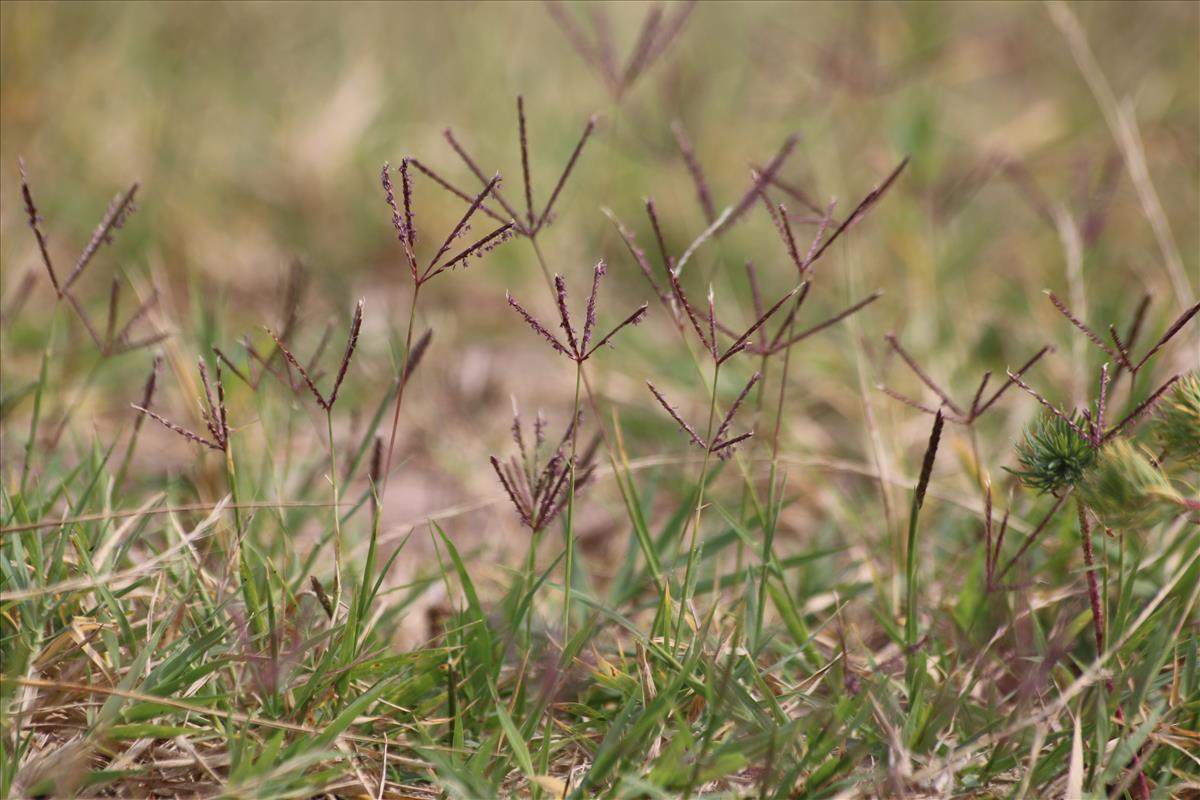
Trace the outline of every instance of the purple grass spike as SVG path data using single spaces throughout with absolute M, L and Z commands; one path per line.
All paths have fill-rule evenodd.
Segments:
M 900 344 L 896 334 L 889 333 L 884 337 L 893 351 L 897 353 L 919 379 L 939 397 L 945 404 L 959 416 L 963 416 L 963 412 L 949 396 L 920 366 L 916 361 Z
M 762 376 L 761 372 L 755 372 L 751 377 L 725 415 L 717 431 L 713 436 L 714 448 L 723 447 L 721 443 L 735 416 L 752 388 L 761 380 Z
M 283 354 L 288 363 L 298 371 L 305 384 L 316 399 L 319 406 L 325 409 L 325 400 L 310 374 L 286 345 L 268 328 L 263 328 L 275 343 L 277 347 Z
M 741 350 L 748 341 L 750 336 L 756 332 L 778 311 L 787 300 L 793 297 L 802 289 L 798 286 L 783 296 L 764 313 L 748 328 L 738 338 L 720 357 L 714 355 L 719 365 Z
M 568 343 L 572 352 L 578 354 L 580 350 L 571 321 L 567 299 L 567 292 L 564 278 L 557 273 L 553 280 L 556 292 L 556 301 L 560 319 L 560 327 L 565 332 Z
M 35 235 L 41 257 L 56 294 L 61 298 L 62 292 L 48 249 L 47 240 L 39 224 L 41 219 L 33 199 L 27 176 L 25 163 L 23 159 L 18 160 L 23 201 L 28 224 Z
M 580 138 L 566 164 L 536 224 L 533 228 L 533 234 L 537 233 L 551 220 L 553 207 L 574 168 L 583 149 L 595 128 L 597 120 L 597 116 L 591 116 L 587 122 Z
M 512 295 L 506 292 L 506 299 L 509 305 L 522 316 L 530 327 L 543 338 L 557 351 L 569 357 L 573 354 L 560 341 L 535 318 L 520 305 Z
M 450 249 L 454 242 L 467 228 L 471 219 L 483 201 L 489 194 L 493 194 L 495 189 L 501 181 L 501 177 L 498 172 L 488 182 L 476 197 L 457 223 L 447 236 L 443 243 L 430 262 L 425 274 L 426 277 L 430 276 L 439 261 Z
M 698 201 L 704 214 L 706 222 L 711 225 L 717 219 L 710 189 L 702 167 L 697 157 L 693 146 L 688 138 L 681 122 L 677 120 L 670 125 L 677 144 L 694 184 Z
M 1045 289 L 1045 293 L 1055 307 L 1070 323 L 1084 334 L 1086 338 L 1098 347 L 1114 360 L 1119 360 L 1117 354 L 1085 323 L 1076 317 L 1068 307 L 1051 291 Z
M 883 297 L 883 291 L 877 291 L 822 322 L 794 335 L 790 339 L 771 349 L 775 352 L 791 346 L 832 326 L 854 314 Z
M 518 95 L 517 100 L 519 127 L 519 138 L 526 205 L 527 223 L 528 227 L 531 231 L 535 224 L 535 219 L 529 163 L 529 152 L 523 96 Z
M 581 338 L 577 338 L 576 331 L 571 321 L 565 279 L 560 275 L 555 275 L 553 281 L 555 291 L 556 305 L 560 320 L 560 325 L 566 336 L 565 344 L 551 333 L 547 328 L 520 305 L 510 294 L 506 294 L 508 304 L 521 315 L 532 329 L 556 350 L 581 365 L 601 347 L 608 343 L 622 328 L 640 323 L 646 314 L 647 307 L 645 303 L 612 329 L 589 348 L 595 329 L 597 296 L 600 282 L 606 271 L 605 263 L 601 260 L 594 269 L 592 290 L 589 298 L 584 326 Z
M 596 306 L 599 287 L 602 278 L 606 272 L 606 263 L 601 259 L 594 268 L 592 289 L 587 303 L 581 348 L 586 351 L 591 340 L 596 322 Z
M 357 344 L 362 324 L 365 299 L 360 299 L 356 305 L 352 320 L 345 350 L 329 398 L 324 404 L 325 410 L 331 410 L 337 400 L 339 391 L 348 370 L 349 365 Z
M 707 449 L 707 445 L 698 435 L 692 427 L 666 399 L 650 381 L 645 381 L 648 387 L 656 399 L 672 418 L 689 437 L 690 441 L 703 449 Z
M 128 218 L 136 209 L 134 201 L 140 184 L 135 181 L 126 192 L 113 200 L 105 214 L 63 285 L 63 291 L 68 290 L 79 278 L 102 245 L 113 242 L 113 234 L 123 226 Z
M 610 342 L 611 339 L 622 329 L 628 326 L 640 324 L 645 318 L 647 314 L 647 305 L 643 304 L 628 317 L 616 326 L 605 335 L 589 350 L 584 355 L 585 359 L 597 350 Z

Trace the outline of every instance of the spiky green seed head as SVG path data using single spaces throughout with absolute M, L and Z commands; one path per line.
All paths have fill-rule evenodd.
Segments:
M 1167 457 L 1193 467 L 1200 467 L 1200 374 L 1192 373 L 1183 377 L 1160 407 L 1155 428 L 1156 436 L 1166 451 Z
M 1143 448 L 1123 439 L 1117 439 L 1104 446 L 1100 452 L 1095 468 L 1089 471 L 1078 485 L 1078 494 L 1106 527 L 1126 530 L 1151 527 L 1179 515 L 1184 509 L 1181 496 Z
M 1027 426 L 1022 441 L 1015 445 L 1020 469 L 1010 471 L 1020 479 L 1024 485 L 1040 492 L 1057 494 L 1080 483 L 1088 472 L 1096 466 L 1097 452 L 1086 439 L 1065 420 L 1055 415 L 1046 414 Z M 1076 425 L 1082 430 L 1083 422 L 1077 421 Z

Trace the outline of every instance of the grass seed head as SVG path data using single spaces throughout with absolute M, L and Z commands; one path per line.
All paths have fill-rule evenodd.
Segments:
M 1177 516 L 1181 511 L 1182 497 L 1144 450 L 1125 439 L 1115 439 L 1103 447 L 1097 456 L 1095 467 L 1087 471 L 1078 487 L 1080 495 L 1088 506 L 1106 527 L 1121 529 L 1147 528 Z
M 1063 417 L 1046 413 L 1026 428 L 1023 440 L 1016 445 L 1020 470 L 1010 470 L 1028 487 L 1043 493 L 1057 494 L 1080 483 L 1096 464 L 1097 452 L 1087 438 L 1080 433 L 1083 425 L 1081 420 L 1073 426 Z
M 1161 406 L 1155 427 L 1156 437 L 1164 448 L 1168 457 L 1192 467 L 1200 467 L 1200 373 L 1191 373 L 1180 380 L 1171 394 Z

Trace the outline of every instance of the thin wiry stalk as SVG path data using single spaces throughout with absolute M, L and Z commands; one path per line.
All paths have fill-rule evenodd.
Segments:
M 123 485 L 145 419 L 145 415 L 139 415 L 135 420 L 128 444 L 114 483 L 118 487 Z M 148 409 L 152 406 L 163 357 L 156 355 L 153 360 L 151 370 L 144 386 L 141 400 L 137 407 Z
M 1060 509 L 1070 493 L 1065 492 L 1057 498 L 1055 503 L 1028 535 L 1016 553 L 1009 559 L 996 577 L 997 582 L 1001 581 L 1020 558 L 1040 537 L 1048 528 L 1050 522 Z M 996 553 L 998 557 L 1002 543 L 1002 535 L 996 544 Z
M 576 376 L 573 406 L 573 424 L 570 437 L 571 441 L 570 459 L 568 463 L 569 482 L 567 492 L 565 527 L 564 594 L 563 617 L 563 642 L 564 656 L 571 651 L 568 645 L 570 634 L 571 610 L 571 596 L 573 589 L 573 573 L 575 540 L 574 521 L 574 506 L 577 483 L 577 460 L 578 422 L 580 410 L 580 396 L 583 360 L 576 360 Z
M 391 428 L 388 441 L 387 453 L 384 463 L 380 493 L 381 500 L 385 494 L 390 477 L 396 437 L 404 394 L 410 372 L 411 356 L 413 352 L 413 332 L 418 298 L 422 282 L 415 282 L 409 312 L 401 370 L 399 378 Z
M 688 613 L 688 606 L 690 602 L 689 590 L 696 557 L 698 534 L 702 519 L 703 503 L 710 460 L 713 453 L 711 446 L 706 446 L 699 476 L 697 490 L 697 500 L 692 520 L 684 578 L 680 594 L 680 607 L 674 635 L 673 643 L 676 647 L 681 640 L 684 621 Z M 712 384 L 705 438 L 711 444 L 716 415 L 717 399 L 717 390 L 721 365 L 720 362 L 714 362 Z
M 956 413 L 960 418 L 964 416 L 962 410 L 953 400 L 920 366 L 915 360 L 900 344 L 895 334 L 887 334 L 885 339 L 893 350 L 902 358 L 909 367 L 943 402 L 948 407 Z
M 1183 376 L 1177 374 L 1168 380 L 1117 423 L 1102 436 L 1101 442 L 1105 442 L 1113 438 L 1129 428 L 1133 427 L 1146 417 L 1164 395 Z
M 877 291 L 822 322 L 812 326 L 780 343 L 771 345 L 770 352 L 774 353 L 784 349 L 788 349 L 793 345 L 829 328 L 873 303 L 883 296 L 883 291 Z
M 618 459 L 618 449 L 611 440 L 604 424 L 600 407 L 583 364 L 580 364 L 580 374 L 590 407 L 595 418 L 599 423 L 598 430 L 609 458 L 609 462 L 627 511 L 632 515 L 636 506 L 632 488 L 626 484 Z M 644 549 L 644 553 L 654 581 L 661 592 L 664 588 L 660 571 L 653 550 L 638 540 Z M 550 278 L 550 271 L 535 238 L 530 238 L 531 244 L 548 287 L 553 293 L 553 284 Z M 537 451 L 543 442 L 544 421 L 539 412 L 535 420 L 534 471 L 537 470 Z M 606 342 L 602 341 L 592 348 L 592 352 Z M 647 306 L 643 305 L 639 312 L 644 314 Z M 624 324 L 613 330 L 619 330 Z
M 329 479 L 331 484 L 332 498 L 332 517 L 334 529 L 334 599 L 333 606 L 335 613 L 341 608 L 341 602 L 343 586 L 343 556 L 342 535 L 340 519 L 340 500 L 336 456 L 336 449 L 333 432 L 332 409 L 332 403 L 325 406 L 327 439 L 329 450 Z

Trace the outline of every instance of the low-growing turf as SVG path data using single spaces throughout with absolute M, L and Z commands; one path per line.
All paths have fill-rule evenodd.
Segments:
M 1115 93 L 1075 11 L 1061 3 L 936 20 L 939 9 L 888 6 L 810 61 L 792 55 L 795 16 L 846 21 L 841 8 L 672 4 L 664 8 L 554 4 L 492 11 L 411 6 L 418 34 L 449 15 L 480 45 L 472 80 L 502 94 L 482 62 L 498 54 L 497 34 L 537 29 L 573 78 L 569 97 L 524 74 L 527 95 L 482 98 L 488 122 L 473 130 L 429 99 L 395 141 L 386 125 L 320 123 L 316 147 L 350 129 L 375 161 L 320 180 L 349 186 L 346 209 L 289 207 L 186 246 L 172 240 L 197 213 L 160 181 L 129 182 L 101 212 L 93 173 L 65 164 L 31 140 L 24 161 L 4 165 L 0 532 L 0 789 L 5 797 L 1102 797 L 1166 798 L 1200 793 L 1200 386 L 1195 294 L 1197 182 L 1195 73 L 1158 91 L 1152 130 Z M 1043 36 L 1083 99 L 1049 105 L 1087 120 L 1075 135 L 1038 112 L 1008 132 L 1036 138 L 1037 147 L 957 148 L 939 132 L 933 96 L 949 57 L 1028 63 L 971 27 L 986 20 Z M 887 97 L 879 130 L 852 128 L 863 157 L 849 161 L 804 114 L 771 106 L 792 69 L 817 75 L 813 97 Z M 741 91 L 688 48 L 737 34 L 764 46 Z M 4 8 L 4 42 L 73 30 L 62 9 Z M 41 56 L 4 55 L 5 115 L 50 77 L 25 73 Z M 1150 5 L 1152 38 L 1198 21 L 1195 6 Z M 285 271 L 247 269 L 277 235 L 301 259 Z M 338 114 L 358 115 L 376 52 L 368 47 Z M 1170 39 L 1160 81 L 1195 65 L 1196 41 Z M 896 40 L 875 27 L 898 19 L 911 34 L 909 60 L 881 68 Z M 427 65 L 452 64 L 459 38 L 413 42 Z M 168 17 L 213 31 L 183 8 L 121 18 L 135 30 Z M 310 6 L 287 23 L 316 36 L 332 10 Z M 690 105 L 687 81 L 704 79 L 724 101 Z M 239 8 L 244 32 L 277 43 L 267 21 Z M 1092 13 L 1106 36 L 1136 12 Z M 1034 91 L 1006 70 L 994 96 Z M 849 54 L 859 35 L 881 44 L 882 54 Z M 4 157 L 28 128 L 6 123 Z M 254 192 L 258 164 L 229 191 Z M 214 246 L 237 267 L 213 267 Z M 580 94 L 604 113 L 578 113 Z M 358 8 L 377 24 L 391 12 Z

